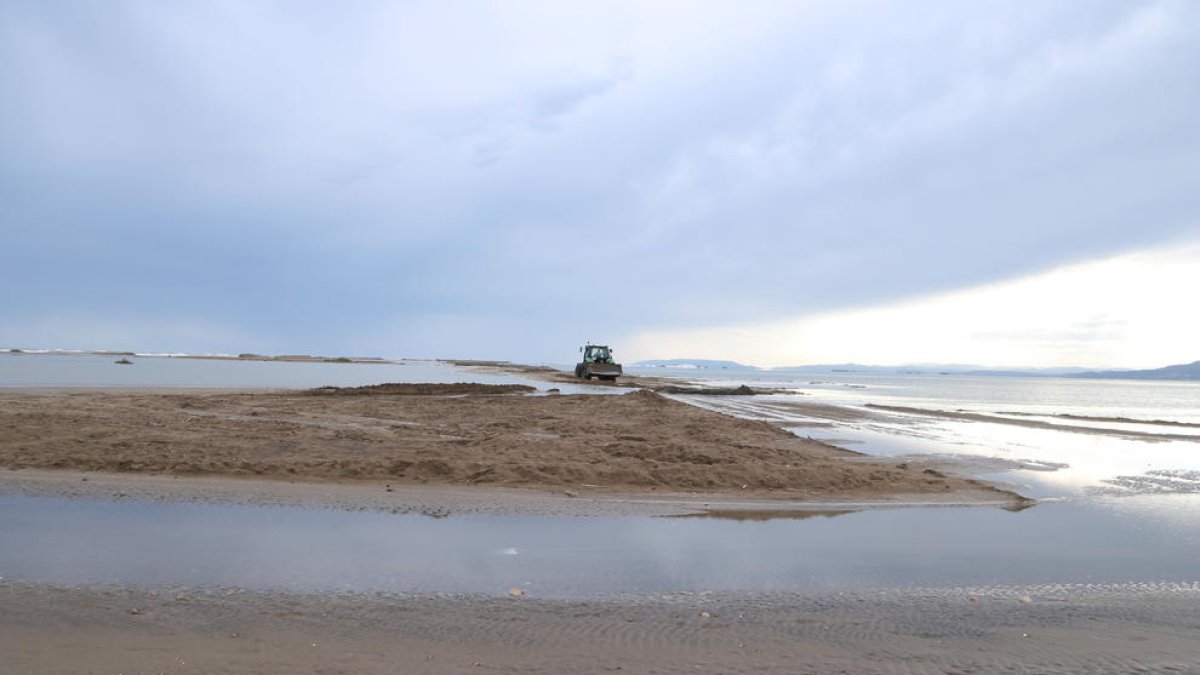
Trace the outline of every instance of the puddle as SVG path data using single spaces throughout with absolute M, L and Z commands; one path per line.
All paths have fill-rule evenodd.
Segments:
M 1194 517 L 1200 510 L 1200 496 L 1177 495 L 1045 504 L 1017 514 L 994 508 L 939 508 L 812 512 L 751 512 L 737 519 L 721 511 L 691 518 L 458 516 L 441 518 L 368 512 L 119 501 L 82 501 L 0 495 L 0 575 L 8 581 L 76 585 L 227 587 L 308 592 L 362 592 L 503 594 L 511 587 L 526 588 L 531 597 L 592 597 L 601 595 L 718 591 L 842 590 L 891 587 L 1197 580 L 1200 540 Z M 1177 518 L 1157 517 L 1174 509 Z

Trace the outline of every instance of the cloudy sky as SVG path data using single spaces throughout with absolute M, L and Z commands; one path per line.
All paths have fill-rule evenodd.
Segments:
M 1200 258 L 1200 2 L 1076 0 L 1025 2 L 546 2 L 0 2 L 0 346 L 497 358 L 565 363 L 584 339 L 611 342 L 624 359 L 685 356 L 734 359 L 765 365 L 827 361 L 1150 366 L 1200 358 L 1200 321 L 1194 309 Z

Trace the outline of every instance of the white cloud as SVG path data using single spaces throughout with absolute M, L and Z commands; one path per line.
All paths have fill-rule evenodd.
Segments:
M 0 286 L 13 289 L 0 338 L 43 315 L 91 312 L 98 316 L 182 314 L 304 351 L 354 346 L 403 316 L 392 354 L 473 346 L 431 336 L 440 330 L 511 331 L 488 344 L 517 344 L 523 357 L 556 358 L 566 333 L 589 337 L 731 323 L 755 323 L 973 286 L 1167 241 L 1193 229 L 1200 206 L 1200 4 L 1183 1 L 1066 0 L 1044 3 L 851 0 L 834 2 L 357 2 L 347 6 L 298 1 L 175 3 L 119 1 L 101 4 L 0 2 L 0 234 Z
M 881 364 L 957 363 L 1012 367 L 1027 366 L 1155 367 L 1200 359 L 1200 318 L 1192 308 L 1194 289 L 1200 288 L 1200 241 L 1184 245 L 1123 255 L 1072 265 L 1023 278 L 880 306 L 822 314 L 795 320 L 693 330 L 642 333 L 628 340 L 631 359 L 678 356 L 697 358 L 731 358 L 762 365 L 862 362 Z

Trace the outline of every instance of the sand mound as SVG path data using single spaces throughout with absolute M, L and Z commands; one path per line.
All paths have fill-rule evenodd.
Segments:
M 792 435 L 765 422 L 745 420 L 707 411 L 642 390 L 623 395 L 499 396 L 458 395 L 527 390 L 477 385 L 398 385 L 312 392 L 190 395 L 177 394 L 81 393 L 42 395 L 0 394 L 0 466 L 150 473 L 239 475 L 294 479 L 554 487 L 595 486 L 630 490 L 779 491 L 794 496 L 879 496 L 981 488 L 968 480 L 922 472 L 923 467 L 863 461 L 856 453 Z

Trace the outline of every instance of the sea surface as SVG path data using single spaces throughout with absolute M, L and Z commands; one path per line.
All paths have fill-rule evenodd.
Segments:
M 449 383 L 466 381 L 484 383 L 521 383 L 544 390 L 555 386 L 565 394 L 579 389 L 571 385 L 553 385 L 513 375 L 500 375 L 470 371 L 435 360 L 406 360 L 394 362 L 352 363 L 189 358 L 173 356 L 127 356 L 84 354 L 49 354 L 0 352 L 0 387 L 45 388 L 202 388 L 225 389 L 256 388 L 308 388 L 324 386 L 358 386 L 394 382 Z M 128 365 L 116 364 L 121 357 L 133 362 Z
M 715 386 L 745 383 L 779 392 L 753 397 L 681 396 L 689 403 L 736 415 L 770 420 L 800 434 L 880 457 L 934 459 L 1012 488 L 1039 501 L 1021 512 L 981 506 L 839 511 L 759 521 L 712 518 L 617 518 L 458 516 L 447 518 L 310 509 L 43 498 L 0 493 L 0 576 L 10 581 L 73 585 L 220 586 L 311 591 L 370 591 L 502 594 L 513 585 L 552 598 L 670 592 L 812 590 L 942 586 L 1200 582 L 1200 432 L 1187 424 L 1200 424 L 1200 384 L 971 376 L 780 373 L 648 369 L 645 375 L 674 376 Z M 406 382 L 523 382 L 545 390 L 552 385 L 515 376 L 476 373 L 436 362 L 406 361 L 401 365 L 231 361 L 136 357 L 132 366 L 113 365 L 114 356 L 0 355 L 0 387 L 298 387 Z M 970 411 L 1018 421 L 1045 421 L 1056 428 L 1031 428 L 1004 422 L 946 419 L 923 414 L 881 411 L 870 404 L 945 411 Z M 796 402 L 838 405 L 869 418 L 842 422 L 808 415 Z M 581 384 L 562 391 L 613 393 L 622 390 Z

